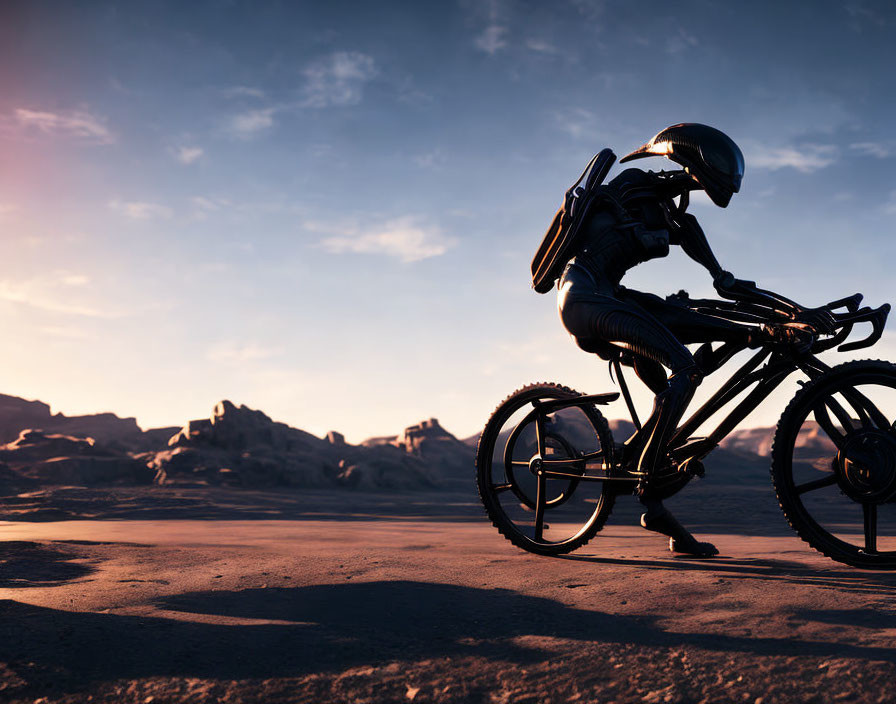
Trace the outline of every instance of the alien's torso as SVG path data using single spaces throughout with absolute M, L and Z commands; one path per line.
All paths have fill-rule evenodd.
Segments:
M 612 295 L 626 272 L 638 264 L 668 255 L 670 242 L 677 243 L 677 229 L 668 216 L 667 195 L 663 192 L 661 179 L 655 174 L 630 167 L 608 183 L 607 187 L 625 212 L 628 222 L 620 226 L 618 214 L 607 208 L 601 208 L 591 215 L 584 234 L 582 247 L 569 264 L 585 268 L 601 293 Z

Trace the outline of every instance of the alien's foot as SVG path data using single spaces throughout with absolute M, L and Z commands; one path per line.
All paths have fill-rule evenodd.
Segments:
M 718 549 L 711 543 L 698 541 L 690 534 L 687 540 L 682 540 L 670 537 L 669 546 L 670 551 L 677 554 L 684 554 L 701 558 L 707 558 L 715 556 L 719 554 Z
M 718 550 L 711 543 L 697 541 L 691 533 L 679 523 L 675 517 L 665 507 L 661 506 L 643 514 L 641 518 L 641 524 L 645 529 L 663 534 L 670 537 L 669 548 L 674 553 L 685 554 L 697 557 L 711 557 L 718 554 Z

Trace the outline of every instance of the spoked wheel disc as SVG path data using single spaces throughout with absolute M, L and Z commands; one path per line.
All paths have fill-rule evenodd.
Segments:
M 772 476 L 780 504 L 792 527 L 812 547 L 835 560 L 855 566 L 876 569 L 896 569 L 896 386 L 896 364 L 870 360 L 842 364 L 809 383 L 794 397 L 779 421 L 772 454 Z
M 578 397 L 578 393 L 556 384 L 534 384 L 515 392 L 496 409 L 482 433 L 477 452 L 477 482 L 481 499 L 491 520 L 501 533 L 518 547 L 540 554 L 560 554 L 572 551 L 588 542 L 603 526 L 611 512 L 614 496 L 610 487 L 599 481 L 588 481 L 587 476 L 608 476 L 611 457 L 612 439 L 605 418 L 592 406 L 559 408 L 550 412 L 539 410 L 539 403 Z M 563 472 L 564 477 L 551 477 L 544 474 L 545 469 Z

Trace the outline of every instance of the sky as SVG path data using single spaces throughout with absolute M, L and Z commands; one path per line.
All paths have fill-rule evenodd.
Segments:
M 895 10 L 890 2 L 612 2 L 608 0 L 444 2 L 55 2 L 3 0 L 0 11 L 0 392 L 44 400 L 66 414 L 112 411 L 150 428 L 207 416 L 224 397 L 319 435 L 336 428 L 354 443 L 434 416 L 460 438 L 477 432 L 503 397 L 532 381 L 557 381 L 591 393 L 614 390 L 604 362 L 577 349 L 559 323 L 555 295 L 530 290 L 529 262 L 566 190 L 593 154 L 608 145 L 621 157 L 667 126 L 682 121 L 713 124 L 739 143 L 747 160 L 743 188 L 726 210 L 697 195 L 691 204 L 724 268 L 811 306 L 861 291 L 870 305 L 893 301 L 896 199 Z M 700 297 L 713 294 L 709 275 L 679 252 L 631 271 L 624 284 L 664 295 L 683 288 Z M 767 402 L 745 424 L 774 424 L 792 387 Z M 896 359 L 896 338 L 888 331 L 879 346 L 850 356 Z M 638 162 L 643 169 L 675 168 L 659 158 Z M 639 388 L 636 396 L 645 416 L 651 396 Z M 625 415 L 619 402 L 606 411 L 611 418 Z

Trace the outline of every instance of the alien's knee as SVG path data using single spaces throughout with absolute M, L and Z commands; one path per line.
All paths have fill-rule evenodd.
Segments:
M 669 387 L 677 390 L 686 391 L 694 389 L 702 383 L 704 375 L 698 365 L 695 363 L 676 372 L 668 378 Z

